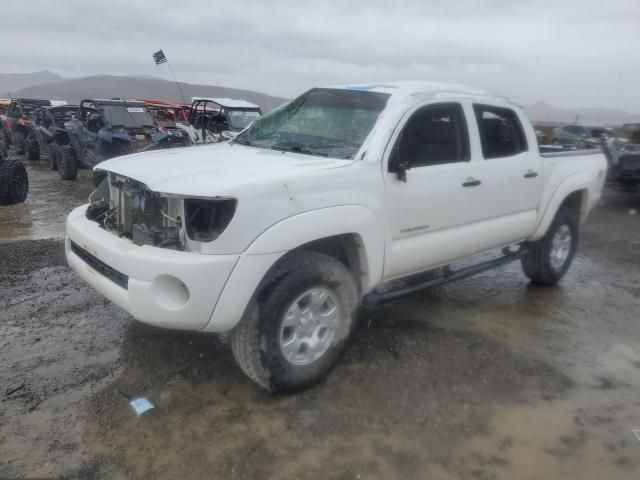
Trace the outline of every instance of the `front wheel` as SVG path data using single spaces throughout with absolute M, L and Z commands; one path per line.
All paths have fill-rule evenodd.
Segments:
M 20 161 L 14 158 L 0 158 L 0 205 L 11 205 L 21 203 L 25 201 L 28 193 L 29 183 L 28 176 L 24 164 Z
M 21 155 L 25 154 L 25 138 L 23 133 L 18 131 L 14 133 L 14 142 L 13 142 L 16 150 L 16 154 Z
M 272 392 L 297 391 L 309 386 L 324 377 L 336 363 L 353 331 L 358 300 L 356 285 L 352 274 L 342 263 L 332 257 L 313 251 L 299 251 L 286 256 L 268 275 L 267 279 L 247 308 L 242 320 L 231 333 L 231 344 L 235 359 L 244 372 L 258 384 Z
M 55 171 L 57 169 L 58 159 L 60 152 L 60 146 L 55 143 L 50 143 L 49 146 L 48 160 L 50 169 Z
M 544 237 L 537 241 L 528 243 L 529 252 L 522 260 L 522 265 L 525 275 L 535 283 L 546 285 L 556 285 L 569 269 L 577 249 L 579 228 L 578 216 L 576 212 L 567 208 L 561 208 L 557 214 Z
M 36 161 L 40 160 L 40 152 L 39 145 L 36 139 L 29 138 L 25 141 L 27 157 L 30 161 Z
M 60 176 L 63 180 L 74 180 L 77 178 L 78 170 L 78 161 L 74 149 L 70 144 L 65 146 L 61 147 L 57 162 L 58 172 Z

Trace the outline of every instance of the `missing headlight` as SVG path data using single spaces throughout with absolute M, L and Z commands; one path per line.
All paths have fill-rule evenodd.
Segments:
M 187 233 L 192 240 L 200 242 L 211 242 L 221 235 L 232 219 L 235 212 L 237 203 L 235 199 L 218 199 L 212 200 L 190 199 L 185 199 L 184 205 Z

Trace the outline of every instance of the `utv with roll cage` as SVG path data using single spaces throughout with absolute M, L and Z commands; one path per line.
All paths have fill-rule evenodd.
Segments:
M 65 127 L 66 123 L 73 119 L 78 109 L 78 105 L 59 105 L 61 106 L 42 107 L 35 112 L 34 119 L 29 136 L 26 141 L 30 159 L 39 159 L 41 154 L 45 154 L 48 159 L 51 170 L 57 170 L 58 157 L 60 156 L 61 148 L 70 143 L 69 135 Z
M 256 119 L 260 117 L 262 113 L 259 106 L 246 101 L 227 98 L 204 98 L 194 97 L 189 112 L 189 123 L 192 139 L 194 134 L 198 137 L 193 143 L 215 143 L 233 138 L 252 123 Z
M 190 142 L 188 136 L 180 130 L 160 130 L 143 102 L 114 99 L 86 99 L 81 101 L 76 115 L 64 125 L 69 137 L 69 144 L 62 146 L 57 159 L 58 171 L 62 179 L 72 180 L 77 177 L 78 168 L 83 167 L 91 168 L 104 160 L 128 154 L 157 149 L 187 146 Z
M 39 108 L 47 106 L 51 106 L 51 101 L 40 99 L 18 98 L 13 98 L 6 114 L 4 117 L 2 127 L 6 146 L 14 145 L 16 153 L 20 155 L 24 154 L 26 149 L 29 145 L 26 140 L 33 131 L 33 119 L 35 111 Z M 36 159 L 34 150 L 27 151 L 29 159 Z

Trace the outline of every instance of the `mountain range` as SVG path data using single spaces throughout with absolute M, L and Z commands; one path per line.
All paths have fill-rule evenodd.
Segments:
M 174 82 L 147 75 L 116 76 L 112 75 L 98 75 L 76 78 L 65 78 L 55 73 L 46 71 L 19 74 L 7 73 L 0 73 L 0 93 L 0 98 L 6 98 L 10 94 L 15 97 L 46 98 L 66 101 L 74 104 L 85 98 L 155 98 L 178 102 L 182 101 L 180 93 Z M 543 101 L 524 107 L 533 122 L 552 124 L 579 122 L 601 123 L 609 125 L 616 125 L 640 121 L 640 115 L 614 109 L 596 108 L 557 108 Z M 245 100 L 258 104 L 265 113 L 288 100 L 254 91 L 218 86 L 179 83 L 187 103 L 192 96 L 213 97 L 226 97 Z
M 82 99 L 93 98 L 152 98 L 178 102 L 182 101 L 181 94 L 174 82 L 146 75 L 130 76 L 99 75 L 77 78 L 63 78 L 51 72 L 45 71 L 29 74 L 0 74 L 0 93 L 0 98 L 9 98 L 9 93 L 14 97 L 40 98 L 64 100 L 71 104 L 78 104 Z M 180 83 L 180 88 L 188 104 L 192 96 L 211 97 L 225 97 L 246 100 L 260 106 L 263 111 L 267 112 L 287 101 L 287 99 L 253 91 L 217 86 Z

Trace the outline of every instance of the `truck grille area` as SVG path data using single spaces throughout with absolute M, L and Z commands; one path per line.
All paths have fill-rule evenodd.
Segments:
M 182 200 L 168 198 L 150 190 L 143 183 L 119 175 L 110 173 L 103 183 L 97 189 L 85 216 L 90 220 L 97 222 L 102 228 L 119 237 L 129 239 L 135 244 L 141 246 L 151 246 L 179 250 L 184 250 L 184 245 L 182 231 Z
M 112 268 L 82 248 L 77 244 L 72 241 L 70 247 L 72 252 L 96 271 L 104 276 L 125 290 L 128 289 L 128 276 Z

